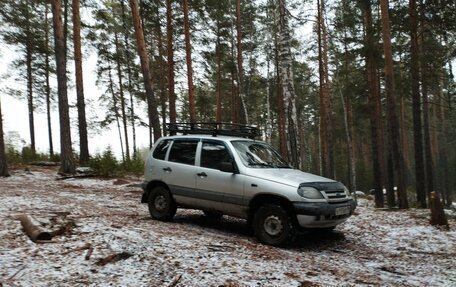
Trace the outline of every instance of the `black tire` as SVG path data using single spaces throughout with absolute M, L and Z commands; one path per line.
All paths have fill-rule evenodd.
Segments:
M 213 211 L 203 210 L 204 213 L 207 218 L 211 220 L 220 220 L 223 215 L 222 213 L 215 211 Z
M 275 246 L 282 246 L 290 242 L 294 239 L 296 232 L 296 226 L 291 216 L 282 206 L 274 204 L 267 203 L 259 207 L 255 213 L 253 219 L 253 225 L 254 233 L 258 240 L 264 244 Z
M 169 191 L 163 186 L 157 186 L 159 187 L 154 187 L 151 191 L 149 195 L 148 202 L 148 206 L 151 216 L 155 219 L 163 221 L 168 221 L 172 220 L 176 212 L 177 207 L 173 198 Z

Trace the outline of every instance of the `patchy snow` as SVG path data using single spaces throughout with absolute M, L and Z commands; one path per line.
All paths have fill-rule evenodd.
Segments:
M 374 209 L 372 201 L 361 199 L 355 215 L 331 233 L 303 233 L 298 236 L 297 242 L 287 248 L 275 248 L 258 243 L 246 226 L 245 221 L 225 216 L 219 222 L 209 220 L 199 211 L 179 209 L 174 221 L 169 223 L 151 220 L 146 205 L 140 204 L 141 189 L 129 185 L 141 179 L 125 178 L 123 186 L 110 179 L 83 178 L 56 180 L 56 168 L 30 167 L 31 171 L 13 170 L 10 178 L 0 178 L 0 286 L 205 286 L 456 286 L 456 231 L 454 218 L 450 220 L 450 231 L 428 225 L 429 214 L 427 210 L 388 211 Z M 16 215 L 26 213 L 46 231 L 54 231 L 69 223 L 73 223 L 67 232 L 46 243 L 34 243 L 25 235 Z M 101 260 L 120 253 L 128 255 L 124 258 L 102 265 Z

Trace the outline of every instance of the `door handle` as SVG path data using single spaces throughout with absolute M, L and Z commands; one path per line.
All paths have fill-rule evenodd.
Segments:
M 208 177 L 206 176 L 208 175 L 204 172 L 200 172 L 202 173 L 197 173 L 197 177 L 198 176 L 202 178 Z
M 170 167 L 165 167 L 167 168 L 163 168 L 163 171 L 168 172 L 168 173 L 173 171 L 172 170 Z

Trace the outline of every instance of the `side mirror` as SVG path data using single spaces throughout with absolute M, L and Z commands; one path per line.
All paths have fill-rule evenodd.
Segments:
M 234 163 L 230 162 L 222 162 L 219 167 L 220 171 L 225 172 L 231 173 L 235 173 L 236 170 L 234 166 Z

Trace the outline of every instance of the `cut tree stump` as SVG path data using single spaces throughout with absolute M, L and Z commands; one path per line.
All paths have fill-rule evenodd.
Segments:
M 37 225 L 33 224 L 29 217 L 25 214 L 22 214 L 17 217 L 23 227 L 24 231 L 32 241 L 36 243 L 40 241 L 47 241 L 52 239 L 52 235 L 48 232 L 41 230 Z
M 447 218 L 446 217 L 443 207 L 443 205 L 441 201 L 437 192 L 433 191 L 430 194 L 430 204 L 431 218 L 430 223 L 433 225 L 439 225 L 449 227 Z

